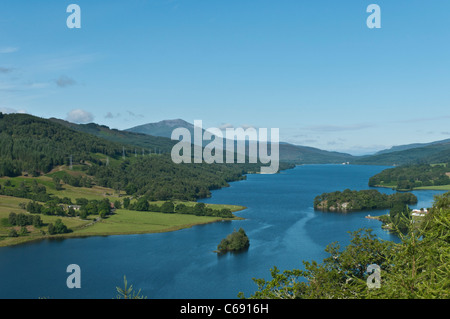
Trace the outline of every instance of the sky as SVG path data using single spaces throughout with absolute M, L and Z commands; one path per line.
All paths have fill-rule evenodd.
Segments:
M 95 122 L 112 128 L 123 129 L 168 119 L 202 120 L 204 127 L 232 127 L 279 128 L 281 141 L 358 155 L 370 153 L 396 145 L 430 142 L 450 138 L 450 0 L 372 0 L 368 1 L 302 0 L 122 0 L 45 0 L 40 1 L 2 0 L 0 4 L 0 113 L 22 112 L 46 118 L 55 117 L 79 123 Z M 381 7 L 381 28 L 370 29 L 365 22 L 371 13 L 365 11 L 372 2 Z M 71 13 L 65 11 L 72 2 L 81 8 L 81 28 L 68 28 L 66 21 Z

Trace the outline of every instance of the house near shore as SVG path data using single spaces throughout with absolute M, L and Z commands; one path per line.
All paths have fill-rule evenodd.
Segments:
M 424 217 L 428 212 L 428 211 L 429 210 L 421 208 L 423 209 L 416 209 L 412 210 L 412 216 L 420 217 Z

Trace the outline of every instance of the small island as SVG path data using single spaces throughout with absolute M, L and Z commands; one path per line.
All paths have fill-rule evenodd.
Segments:
M 241 227 L 238 231 L 235 230 L 220 242 L 215 252 L 222 254 L 229 252 L 239 252 L 248 249 L 250 244 L 249 239 L 245 232 Z
M 410 205 L 417 204 L 417 197 L 411 193 L 395 193 L 390 195 L 381 193 L 377 190 L 364 190 L 356 191 L 347 189 L 342 192 L 338 191 L 329 193 L 324 193 L 318 196 L 314 199 L 314 209 L 318 210 L 336 212 L 341 212 L 345 213 L 354 211 L 373 210 L 390 209 L 396 205 L 400 204 L 403 205 Z

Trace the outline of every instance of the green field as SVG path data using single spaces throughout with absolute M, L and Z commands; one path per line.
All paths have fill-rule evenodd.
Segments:
M 439 190 L 450 191 L 450 185 L 443 185 L 439 186 L 429 186 L 413 188 L 416 190 Z
M 67 217 L 40 215 L 44 225 L 38 229 L 33 226 L 27 226 L 28 234 L 17 237 L 7 237 L 12 228 L 19 232 L 20 226 L 12 227 L 8 221 L 8 217 L 11 212 L 28 214 L 23 207 L 31 200 L 26 199 L 0 195 L 0 246 L 9 246 L 42 239 L 57 237 L 67 238 L 85 236 L 100 236 L 126 234 L 137 234 L 173 231 L 198 225 L 225 220 L 242 219 L 238 217 L 228 218 L 204 216 L 198 216 L 187 214 L 168 214 L 156 212 L 141 212 L 123 209 L 118 209 L 112 214 L 101 220 L 98 215 L 91 215 L 85 220 L 78 217 Z M 106 198 L 113 202 L 122 198 L 122 194 L 108 188 L 93 186 L 92 188 L 76 187 L 64 184 L 62 190 L 57 191 L 51 178 L 47 176 L 43 176 L 35 178 L 22 176 L 23 177 L 8 178 L 13 185 L 18 185 L 22 182 L 31 184 L 35 180 L 46 187 L 48 193 L 61 197 L 67 197 L 71 199 L 82 198 L 100 200 Z M 47 235 L 48 224 L 53 223 L 59 218 L 72 232 L 61 235 Z M 227 208 L 234 212 L 245 209 L 243 206 L 212 204 L 205 205 L 216 210 Z M 196 202 L 183 202 L 187 206 L 194 206 Z M 164 201 L 150 202 L 159 206 Z M 175 205 L 182 201 L 174 201 Z

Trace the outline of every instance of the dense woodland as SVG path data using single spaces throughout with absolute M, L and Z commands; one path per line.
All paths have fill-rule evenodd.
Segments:
M 450 163 L 447 164 L 440 164 L 432 165 L 428 164 L 412 165 L 401 166 L 385 170 L 374 176 L 369 179 L 369 186 L 391 186 L 401 190 L 411 190 L 417 187 L 428 186 L 450 185 Z
M 389 209 L 398 204 L 404 205 L 417 204 L 417 197 L 411 193 L 395 193 L 390 195 L 381 193 L 377 190 L 364 190 L 358 191 L 347 189 L 342 192 L 338 191 L 330 193 L 324 193 L 318 196 L 314 200 L 314 208 L 319 210 L 341 212 L 346 212 L 368 210 Z
M 76 177 L 65 174 L 54 177 L 56 185 L 62 182 L 75 186 L 90 187 L 94 184 L 124 191 L 129 195 L 144 196 L 149 200 L 167 200 L 171 199 L 194 200 L 210 196 L 210 190 L 228 186 L 229 182 L 245 179 L 245 174 L 260 171 L 261 164 L 244 163 L 240 164 L 174 164 L 168 153 L 157 154 L 149 152 L 154 148 L 161 147 L 161 139 L 132 133 L 122 133 L 108 134 L 113 141 L 102 138 L 92 134 L 73 129 L 55 120 L 47 120 L 25 114 L 0 114 L 0 176 L 17 176 L 23 174 L 37 176 L 48 173 L 53 169 L 61 165 L 69 166 L 71 162 L 79 167 L 86 176 Z M 2 191 L 4 195 L 26 197 L 24 192 L 19 194 L 18 190 L 7 189 Z M 137 151 L 137 145 L 115 143 L 119 140 L 150 147 L 142 153 Z M 88 132 L 100 126 L 94 124 L 82 127 Z M 286 169 L 294 166 L 280 163 L 280 169 Z M 165 149 L 174 143 L 170 139 L 166 139 Z M 43 201 L 49 201 L 47 195 L 41 194 Z M 34 192 L 33 200 L 39 200 L 36 196 L 40 192 Z M 154 140 L 158 144 L 152 144 Z

